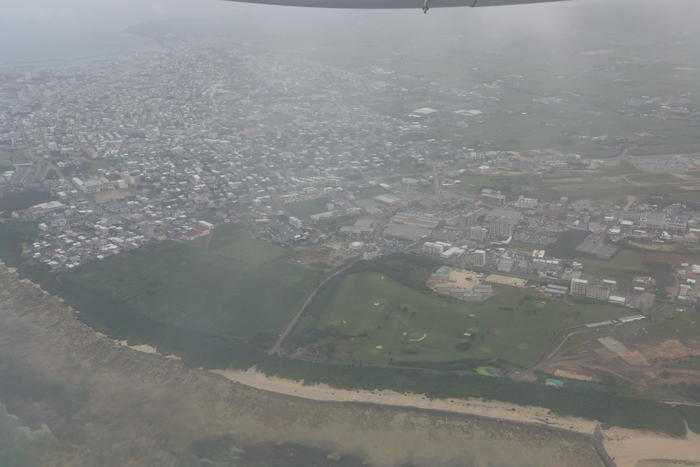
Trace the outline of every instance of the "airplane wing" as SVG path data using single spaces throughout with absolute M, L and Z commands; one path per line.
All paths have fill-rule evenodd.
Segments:
M 293 6 L 325 8 L 358 9 L 390 9 L 413 8 L 425 8 L 426 4 L 426 0 L 227 0 L 252 3 Z M 448 7 L 480 7 L 528 4 L 557 1 L 567 1 L 565 0 L 429 0 L 429 8 Z

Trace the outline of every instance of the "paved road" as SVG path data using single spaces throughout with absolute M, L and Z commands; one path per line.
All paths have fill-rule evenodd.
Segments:
M 329 281 L 346 271 L 355 264 L 355 262 L 351 262 L 327 277 L 311 291 L 299 309 L 292 318 L 285 329 L 279 336 L 272 347 L 268 351 L 268 355 L 272 355 L 279 354 L 281 350 L 281 347 L 284 341 L 296 325 L 304 312 L 308 307 L 315 297 L 320 289 L 324 287 Z

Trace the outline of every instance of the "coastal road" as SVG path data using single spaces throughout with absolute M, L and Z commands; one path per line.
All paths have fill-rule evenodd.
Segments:
M 304 312 L 308 307 L 315 297 L 320 289 L 324 287 L 329 281 L 346 271 L 356 263 L 354 261 L 347 264 L 327 277 L 310 292 L 305 300 L 288 324 L 284 330 L 279 336 L 272 347 L 267 351 L 268 355 L 275 355 L 280 353 L 283 342 L 291 332 L 298 322 Z

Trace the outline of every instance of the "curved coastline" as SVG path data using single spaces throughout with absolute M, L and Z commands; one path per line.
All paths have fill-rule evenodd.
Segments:
M 10 269 L 0 265 L 0 363 L 10 362 L 40 381 L 46 381 L 67 394 L 81 394 L 75 412 L 70 413 L 69 422 L 88 427 L 95 423 L 93 417 L 110 420 L 105 440 L 90 439 L 90 443 L 108 442 L 110 447 L 125 434 L 124 427 L 130 427 L 141 442 L 164 443 L 177 453 L 194 438 L 230 436 L 246 442 L 297 443 L 347 455 L 359 455 L 375 466 L 424 465 L 454 465 L 456 459 L 468 459 L 475 465 L 494 463 L 523 466 L 600 465 L 600 460 L 592 447 L 591 434 L 595 422 L 550 416 L 546 410 L 475 400 L 431 401 L 423 396 L 380 391 L 351 391 L 269 377 L 253 370 L 245 372 L 227 372 L 190 368 L 173 356 L 161 356 L 151 346 L 131 346 L 99 334 L 77 319 L 75 310 Z M 631 432 L 627 444 L 664 438 L 648 434 Z M 170 465 L 158 456 L 133 465 Z M 153 449 L 160 456 L 175 455 L 167 450 Z M 48 426 L 60 431 L 62 423 L 47 422 Z M 12 409 L 24 411 L 24 405 L 15 402 Z M 58 409 L 48 403 L 48 415 Z M 34 416 L 34 408 L 19 415 Z M 694 440 L 674 440 L 694 444 Z M 57 465 L 91 465 L 66 463 Z

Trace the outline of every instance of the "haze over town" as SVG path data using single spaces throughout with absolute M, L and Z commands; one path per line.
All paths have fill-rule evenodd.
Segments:
M 202 1 L 4 1 L 0 23 L 0 464 L 6 465 L 477 466 L 587 466 L 700 465 L 700 56 L 697 1 L 585 0 L 482 9 L 330 10 Z

